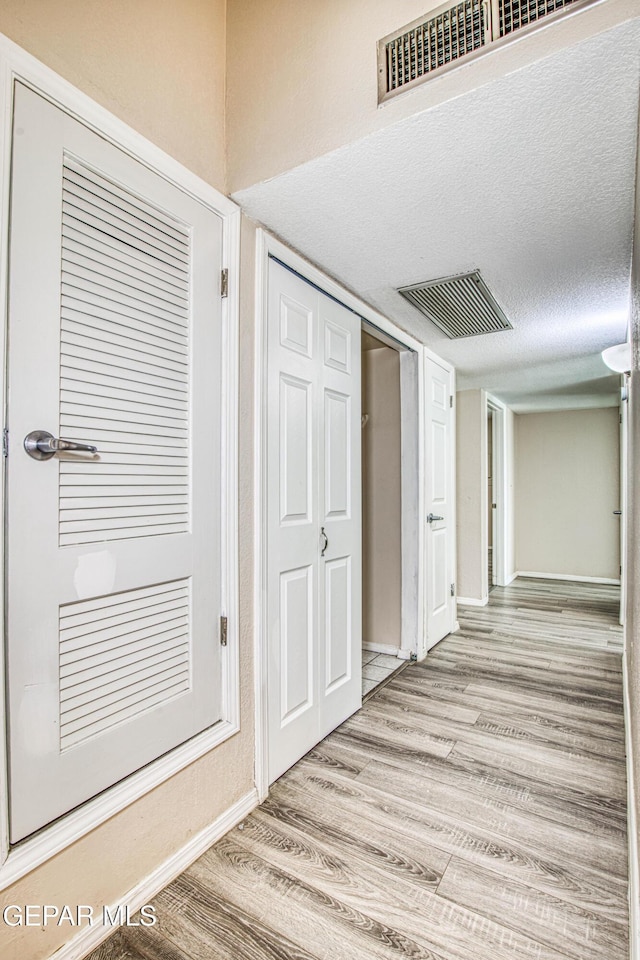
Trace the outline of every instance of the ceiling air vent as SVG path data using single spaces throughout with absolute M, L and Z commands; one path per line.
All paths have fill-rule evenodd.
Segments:
M 488 0 L 464 0 L 452 6 L 447 4 L 391 34 L 378 42 L 379 96 L 380 101 L 410 84 L 456 61 L 483 46 L 487 40 L 489 11 Z
M 451 339 L 480 335 L 513 328 L 482 279 L 479 270 L 472 272 L 400 288 L 400 293 Z
M 504 36 L 531 24 L 551 14 L 561 10 L 582 0 L 499 0 L 499 36 Z

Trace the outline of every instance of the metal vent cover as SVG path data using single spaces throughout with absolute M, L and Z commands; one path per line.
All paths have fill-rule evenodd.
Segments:
M 499 36 L 504 36 L 536 22 L 541 19 L 565 8 L 580 0 L 499 0 Z
M 468 273 L 416 284 L 400 288 L 398 292 L 422 313 L 451 339 L 461 338 L 491 333 L 513 328 L 481 277 L 479 269 Z
M 446 4 L 383 39 L 378 43 L 379 77 L 379 94 L 381 99 L 386 95 L 393 93 L 480 48 L 485 44 L 488 24 L 488 0 L 462 0 L 454 5 Z

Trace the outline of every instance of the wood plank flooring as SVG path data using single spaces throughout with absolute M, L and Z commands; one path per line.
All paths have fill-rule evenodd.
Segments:
M 123 928 L 91 955 L 91 960 L 387 960 L 624 960 L 627 955 L 627 886 L 624 741 L 621 684 L 621 632 L 617 624 L 616 587 L 525 580 L 492 591 L 487 608 L 460 608 L 461 630 L 438 645 L 423 663 L 409 666 L 370 698 L 359 711 L 279 780 L 265 803 L 154 899 L 159 923 L 153 928 Z

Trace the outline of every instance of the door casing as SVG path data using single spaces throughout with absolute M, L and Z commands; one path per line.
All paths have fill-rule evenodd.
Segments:
M 10 849 L 8 815 L 8 777 L 6 739 L 6 703 L 4 682 L 0 684 L 0 888 L 7 887 L 213 748 L 239 731 L 238 584 L 238 500 L 237 491 L 239 262 L 240 258 L 240 211 L 237 205 L 6 37 L 0 34 L 0 300 L 4 327 L 0 345 L 0 396 L 6 396 L 6 352 L 9 210 L 14 82 L 19 81 L 62 109 L 119 148 L 215 211 L 223 220 L 223 263 L 229 271 L 228 295 L 222 308 L 224 370 L 222 424 L 225 454 L 222 469 L 223 528 L 224 556 L 221 595 L 228 622 L 228 643 L 222 657 L 222 720 L 214 728 L 197 736 L 59 820 L 16 848 Z M 0 674 L 5 678 L 5 635 L 0 643 Z M 0 497 L 3 517 L 5 509 L 4 470 L 0 472 Z M 0 598 L 4 610 L 4 553 L 1 557 Z

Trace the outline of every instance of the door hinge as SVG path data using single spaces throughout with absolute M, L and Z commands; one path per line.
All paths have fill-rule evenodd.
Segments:
M 452 597 L 455 596 L 455 583 L 451 583 L 450 588 L 450 593 Z
M 221 283 L 220 292 L 221 298 L 228 298 L 228 269 L 224 268 L 221 272 Z
M 226 616 L 220 616 L 220 644 L 226 647 L 228 642 L 228 621 Z
M 450 408 L 453 408 L 453 395 L 450 395 L 450 399 L 449 397 L 450 402 L 449 404 Z
M 8 428 L 5 427 L 3 430 L 2 439 L 2 456 L 6 458 L 8 455 L 8 439 L 9 435 Z

